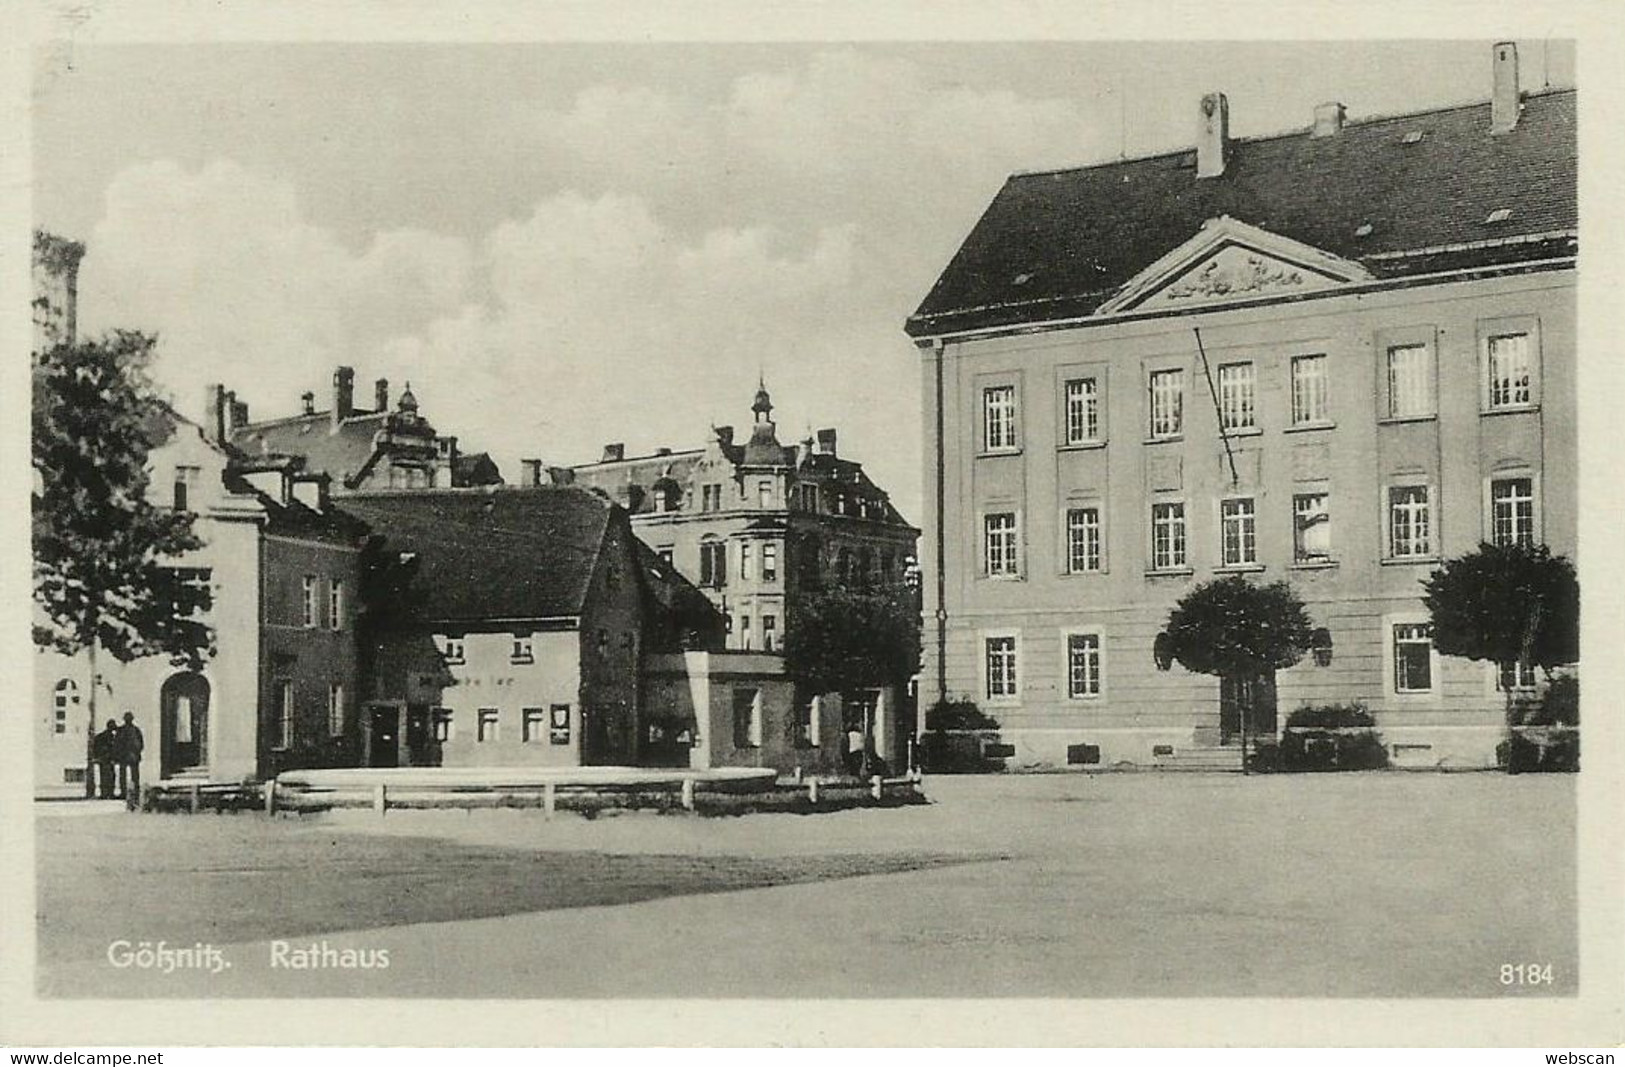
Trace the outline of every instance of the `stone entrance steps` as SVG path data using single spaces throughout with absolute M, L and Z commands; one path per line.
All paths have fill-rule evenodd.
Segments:
M 1240 746 L 1201 746 L 1175 748 L 1172 753 L 1153 756 L 1152 767 L 1161 770 L 1205 772 L 1209 773 L 1228 772 L 1239 773 L 1243 770 Z

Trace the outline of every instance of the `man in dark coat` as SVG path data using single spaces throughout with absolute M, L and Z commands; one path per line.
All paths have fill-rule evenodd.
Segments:
M 133 713 L 125 712 L 123 724 L 118 731 L 117 757 L 119 762 L 119 779 L 120 791 L 125 798 L 129 807 L 133 809 L 137 806 L 140 796 L 140 767 L 144 746 L 144 736 L 134 721 Z
M 118 733 L 116 720 L 108 719 L 104 730 L 96 734 L 93 740 L 93 754 L 96 765 L 100 788 L 99 796 L 103 799 L 115 799 L 114 769 L 118 759 Z

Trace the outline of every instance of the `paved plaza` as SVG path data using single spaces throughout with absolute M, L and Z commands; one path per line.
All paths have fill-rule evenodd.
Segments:
M 54 996 L 784 997 L 788 996 L 1125 997 L 1483 997 L 1573 994 L 1577 987 L 1574 777 L 1394 773 L 1257 777 L 1137 774 L 928 778 L 929 807 L 716 818 L 644 813 L 544 821 L 537 811 L 351 813 L 270 820 L 260 815 L 136 816 L 113 810 L 64 818 L 70 804 L 38 804 L 41 993 Z M 111 966 L 106 949 L 116 940 L 219 945 L 228 970 L 159 972 Z M 272 966 L 277 941 L 331 961 L 387 951 L 388 968 Z M 1510 988 L 1498 980 L 1502 963 L 1551 963 L 1552 985 Z

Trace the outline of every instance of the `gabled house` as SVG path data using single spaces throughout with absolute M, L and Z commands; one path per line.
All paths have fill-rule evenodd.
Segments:
M 378 592 L 375 618 L 364 632 L 367 677 L 362 762 L 369 766 L 450 765 L 464 766 L 634 764 L 648 759 L 647 714 L 640 701 L 641 666 L 647 653 L 716 645 L 721 636 L 720 620 L 702 597 L 636 540 L 624 510 L 584 488 L 499 488 L 360 494 L 346 498 L 342 506 L 373 529 L 385 548 L 371 583 Z
M 1232 139 L 1227 98 L 1211 93 L 1193 111 L 1195 148 L 1059 171 L 1015 175 L 1007 181 L 905 326 L 921 354 L 926 466 L 925 659 L 921 704 L 967 696 L 999 719 L 1018 763 L 1150 763 L 1189 747 L 1224 753 L 1239 767 L 1240 707 L 1210 678 L 1157 663 L 1156 640 L 1173 604 L 1199 582 L 1225 574 L 1290 582 L 1328 638 L 1321 655 L 1277 675 L 1278 692 L 1256 709 L 1248 732 L 1272 736 L 1300 704 L 1365 702 L 1397 762 L 1491 764 L 1507 689 L 1532 692 L 1538 680 L 1519 669 L 1441 657 L 1432 646 L 1420 584 L 1440 562 L 1487 542 L 1542 542 L 1571 559 L 1576 551 L 1575 292 L 1578 238 L 1576 100 L 1573 90 L 1520 91 L 1514 45 L 1493 47 L 1490 102 L 1355 121 L 1330 103 L 1300 132 Z
M 305 393 L 300 414 L 250 422 L 248 404 L 219 384 L 208 386 L 205 402 L 211 429 L 246 456 L 302 458 L 306 472 L 327 474 L 335 495 L 388 488 L 405 489 L 460 487 L 501 484 L 501 473 L 488 453 L 461 453 L 456 436 L 439 435 L 420 409 L 409 382 L 392 409 L 388 379 L 375 381 L 372 408 L 356 406 L 353 369 L 342 365 L 335 370 L 329 408 L 317 410 L 314 393 Z

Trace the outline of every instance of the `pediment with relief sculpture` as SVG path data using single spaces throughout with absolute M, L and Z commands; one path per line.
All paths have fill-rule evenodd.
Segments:
M 1102 316 L 1132 312 L 1172 310 L 1331 289 L 1373 277 L 1362 265 L 1224 215 L 1204 223 L 1197 234 L 1147 267 L 1094 313 Z

